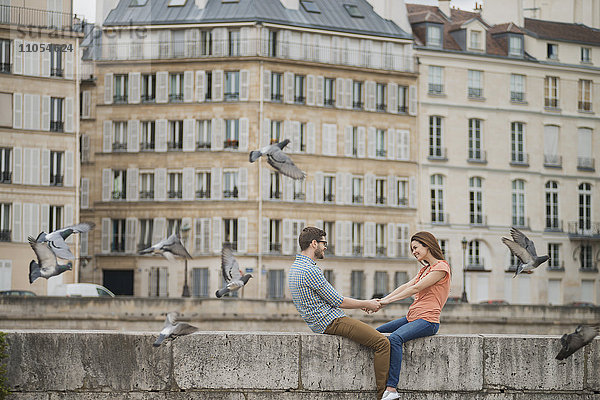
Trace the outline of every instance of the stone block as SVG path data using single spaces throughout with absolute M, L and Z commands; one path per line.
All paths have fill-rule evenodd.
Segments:
M 343 390 L 367 390 L 375 392 L 376 388 L 375 383 L 373 361 L 373 352 L 366 347 L 354 342 L 349 339 L 338 336 L 309 334 L 300 335 L 302 343 L 300 358 L 301 358 L 301 381 L 303 390 L 328 391 Z
M 154 348 L 152 344 L 154 337 L 149 334 L 89 331 L 8 331 L 7 336 L 8 351 L 7 372 L 7 380 L 11 390 L 27 392 L 38 391 L 130 391 L 163 390 L 169 387 L 169 382 L 171 363 L 170 351 L 167 347 Z
M 437 335 L 418 339 L 405 343 L 403 353 L 402 366 L 398 388 L 402 390 L 413 390 L 418 387 L 420 391 L 458 391 L 465 392 L 482 390 L 483 386 L 483 337 L 476 335 Z
M 486 388 L 500 389 L 544 391 L 578 391 L 583 389 L 584 375 L 584 352 L 578 352 L 562 362 L 555 359 L 560 347 L 560 338 L 552 336 L 536 336 L 526 335 L 520 336 L 510 335 L 484 335 L 484 384 Z
M 247 393 L 246 400 L 329 400 L 333 399 L 354 400 L 374 400 L 376 397 L 375 393 L 367 392 L 350 392 L 336 391 L 334 392 L 321 392 L 317 393 L 313 392 L 253 392 Z
M 591 391 L 600 392 L 600 337 L 597 337 L 594 341 L 584 348 L 583 351 L 587 352 L 586 362 L 586 376 L 584 384 L 584 388 Z
M 41 393 L 32 393 L 30 392 L 26 393 L 12 392 L 7 398 L 7 399 L 14 400 L 51 400 L 49 396 L 51 396 L 49 394 Z
M 244 400 L 244 394 L 240 392 L 176 392 L 170 391 L 168 392 L 141 392 L 119 393 L 108 393 L 104 392 L 92 393 L 78 393 L 74 392 L 68 393 L 52 393 L 49 400 Z M 35 400 L 39 398 L 24 399 L 23 399 L 24 400 Z
M 214 332 L 210 333 L 197 333 L 185 337 L 189 340 L 178 342 L 173 348 L 173 371 L 175 381 L 178 387 L 185 390 L 214 389 L 266 389 L 277 390 L 294 389 L 298 387 L 299 365 L 298 357 L 300 342 L 297 334 L 275 333 Z

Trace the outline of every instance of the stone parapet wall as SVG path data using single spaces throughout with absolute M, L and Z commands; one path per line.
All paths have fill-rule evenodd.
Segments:
M 7 332 L 8 351 L 7 378 L 15 400 L 119 399 L 144 400 L 198 399 L 267 400 L 376 399 L 372 366 L 372 351 L 341 337 L 305 333 L 239 332 L 201 332 L 180 338 L 158 348 L 151 346 L 158 334 L 142 332 L 69 331 L 53 330 L 27 331 L 13 330 Z M 399 389 L 404 395 L 402 399 L 431 400 L 445 399 L 488 400 L 534 400 L 551 399 L 600 400 L 600 338 L 561 363 L 554 358 L 560 347 L 559 336 L 505 335 L 438 335 L 406 343 Z

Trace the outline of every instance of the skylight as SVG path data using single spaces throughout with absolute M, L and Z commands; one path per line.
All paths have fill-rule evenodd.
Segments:
M 358 8 L 358 6 L 349 4 L 343 4 L 344 7 L 351 17 L 358 18 L 364 18 L 363 14 L 362 14 Z
M 185 5 L 187 0 L 169 0 L 168 6 L 183 6 Z
M 147 1 L 148 0 L 131 0 L 130 5 L 130 7 L 137 6 L 142 6 L 146 5 Z
M 320 11 L 314 1 L 302 0 L 301 1 L 301 3 L 304 9 L 308 12 L 316 13 L 320 13 Z

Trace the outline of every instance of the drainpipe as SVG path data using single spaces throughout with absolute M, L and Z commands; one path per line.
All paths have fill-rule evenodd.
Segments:
M 262 257 L 263 252 L 262 245 L 263 228 L 262 223 L 262 208 L 263 204 L 262 199 L 262 156 L 258 160 L 258 225 L 258 270 L 258 294 L 259 298 L 262 298 Z M 258 62 L 260 66 L 259 71 L 259 90 L 260 94 L 259 98 L 258 129 L 258 143 L 260 148 L 260 140 L 263 128 L 263 107 L 264 103 L 263 92 L 263 61 Z

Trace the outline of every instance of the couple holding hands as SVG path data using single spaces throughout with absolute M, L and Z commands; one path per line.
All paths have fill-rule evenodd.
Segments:
M 298 238 L 301 251 L 290 268 L 288 282 L 293 302 L 301 316 L 313 332 L 342 336 L 369 347 L 375 351 L 374 364 L 378 400 L 392 400 L 401 398 L 396 389 L 398 384 L 402 358 L 402 345 L 407 341 L 436 334 L 439 328 L 439 318 L 441 311 L 447 300 L 450 290 L 451 270 L 435 237 L 430 232 L 418 232 L 411 237 L 410 244 L 411 252 L 422 266 L 417 274 L 410 280 L 381 299 L 359 300 L 340 295 L 325 278 L 322 271 L 316 264 L 316 260 L 323 259 L 327 244 L 325 231 L 315 227 L 305 227 Z M 376 329 L 358 320 L 346 316 L 342 309 L 362 309 L 367 312 L 375 312 L 389 304 L 413 296 L 415 296 L 406 316 L 389 322 L 380 326 Z M 389 333 L 388 338 L 382 333 Z

